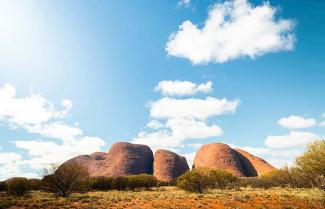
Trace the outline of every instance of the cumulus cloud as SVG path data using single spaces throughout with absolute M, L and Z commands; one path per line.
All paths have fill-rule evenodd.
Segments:
M 13 141 L 17 148 L 27 151 L 28 158 L 21 159 L 21 155 L 14 153 L 0 153 L 0 159 L 7 159 L 2 156 L 6 156 L 11 159 L 17 159 L 13 162 L 4 164 L 0 160 L 0 170 L 6 173 L 6 177 L 19 175 L 26 176 L 35 175 L 32 173 L 24 173 L 20 166 L 25 166 L 38 169 L 46 166 L 51 163 L 61 163 L 66 160 L 77 155 L 84 154 L 89 154 L 98 150 L 106 144 L 101 138 L 84 135 L 82 129 L 76 126 L 72 126 L 63 121 L 69 116 L 72 106 L 72 102 L 67 99 L 62 101 L 62 110 L 56 110 L 53 103 L 40 94 L 31 93 L 25 97 L 17 97 L 15 87 L 9 84 L 5 84 L 0 89 L 0 123 L 8 124 L 11 127 L 25 129 L 28 133 L 37 134 L 42 139 L 34 140 L 21 140 Z
M 39 94 L 32 94 L 27 97 L 21 98 L 16 97 L 16 89 L 11 84 L 6 84 L 0 88 L 0 120 L 5 120 L 15 125 L 28 125 L 39 124 L 47 121 L 52 118 L 61 118 L 66 116 L 71 108 L 72 104 L 69 100 L 65 100 L 62 104 L 65 109 L 59 111 L 55 110 L 53 104 Z
M 21 175 L 21 170 L 20 166 L 22 163 L 22 156 L 16 153 L 12 152 L 0 152 L 0 181 L 5 180 L 13 176 L 17 175 Z M 27 174 L 23 175 L 26 176 L 26 175 Z
M 325 126 L 325 121 L 324 121 L 319 124 L 321 126 Z
M 320 138 L 320 136 L 310 132 L 297 132 L 293 131 L 288 134 L 289 135 L 272 136 L 268 136 L 265 140 L 265 145 L 271 148 L 286 148 L 303 147 L 316 140 Z
M 209 117 L 214 116 L 232 113 L 234 113 L 239 104 L 239 100 L 228 101 L 226 98 L 220 99 L 213 97 L 208 97 L 205 99 L 190 98 L 188 99 L 177 99 L 166 97 L 161 99 L 152 103 L 151 102 L 150 116 L 154 118 L 161 118 L 159 119 L 168 118 L 191 118 L 195 119 L 204 120 Z
M 38 140 L 30 140 L 14 141 L 15 144 L 18 148 L 26 150 L 30 159 L 23 160 L 23 163 L 28 165 L 33 168 L 40 169 L 45 167 L 50 164 L 55 163 L 53 164 L 61 163 L 71 158 L 81 154 L 90 154 L 95 151 L 99 151 L 105 144 L 103 140 L 97 137 L 91 137 L 85 136 L 68 142 L 64 140 L 60 145 L 52 141 Z
M 316 120 L 312 118 L 304 118 L 300 116 L 297 116 L 293 115 L 295 116 L 284 117 L 286 118 L 281 118 L 278 122 L 279 125 L 284 127 L 292 129 L 296 129 L 307 128 L 312 127 L 316 125 Z
M 212 85 L 213 85 L 211 81 L 209 81 L 206 83 L 200 84 L 196 84 L 189 81 L 178 81 L 180 80 L 173 81 L 169 81 L 163 80 L 165 81 L 160 81 L 156 87 L 155 86 L 154 91 L 159 92 L 160 92 L 164 95 L 169 96 L 176 96 L 193 95 L 200 92 L 203 93 L 210 93 L 212 90 Z
M 276 17 L 277 12 L 277 8 L 273 7 L 267 2 L 255 7 L 246 0 L 234 0 L 216 4 L 210 9 L 208 17 L 202 28 L 188 20 L 181 24 L 178 31 L 171 34 L 166 45 L 166 50 L 169 55 L 188 59 L 194 64 L 202 64 L 211 62 L 222 63 L 241 57 L 247 56 L 253 58 L 269 53 L 283 50 L 287 51 L 293 49 L 296 39 L 293 30 L 295 25 L 294 21 L 286 19 L 281 19 Z
M 208 97 L 204 99 L 193 98 L 181 99 L 172 98 L 165 96 L 153 102 L 149 105 L 150 111 L 150 121 L 147 125 L 148 130 L 140 132 L 137 137 L 132 140 L 131 142 L 149 145 L 154 150 L 163 148 L 164 149 L 178 150 L 183 147 L 187 140 L 205 139 L 222 135 L 224 131 L 216 124 L 212 123 L 210 124 L 207 120 L 216 116 L 234 113 L 239 105 L 239 100 L 234 100 L 220 99 L 213 97 Z M 192 93 L 194 89 L 206 89 L 206 86 L 210 86 L 209 82 L 205 84 L 197 84 L 187 81 L 183 81 L 179 84 L 178 81 L 171 81 L 170 84 L 178 86 L 184 84 L 190 84 Z M 177 91 L 178 92 L 189 92 L 188 90 L 184 91 Z M 159 87 L 160 90 L 165 88 Z M 213 90 L 209 90 L 210 93 Z

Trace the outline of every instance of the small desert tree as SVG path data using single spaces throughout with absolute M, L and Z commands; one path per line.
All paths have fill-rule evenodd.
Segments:
M 16 177 L 11 179 L 10 179 L 6 181 L 7 189 L 9 194 L 13 194 L 19 197 L 23 196 L 24 194 L 30 190 L 30 184 L 27 178 L 20 177 Z
M 69 162 L 63 164 L 56 169 L 55 165 L 52 169 L 45 170 L 45 175 L 46 174 L 43 179 L 44 184 L 48 190 L 49 190 L 55 193 L 60 196 L 64 197 L 68 197 L 71 193 L 73 191 L 88 178 L 89 174 L 88 175 L 88 170 L 79 164 L 75 162 Z
M 302 171 L 306 178 L 307 178 L 313 183 L 317 183 L 315 182 L 323 177 L 321 176 L 325 176 L 325 140 L 319 140 L 309 145 L 306 152 L 301 156 L 296 159 L 296 164 L 298 168 Z

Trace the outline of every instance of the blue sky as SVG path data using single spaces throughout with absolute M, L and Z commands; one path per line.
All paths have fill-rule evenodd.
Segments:
M 230 1 L 194 0 L 181 2 L 177 0 L 163 1 L 99 1 L 92 2 L 75 0 L 66 1 L 0 0 L 0 157 L 0 180 L 15 175 L 35 176 L 40 169 L 50 163 L 60 162 L 74 155 L 96 151 L 107 151 L 113 142 L 128 141 L 149 144 L 153 149 L 166 148 L 186 156 L 190 164 L 200 144 L 216 142 L 224 142 L 247 150 L 266 159 L 278 167 L 290 162 L 304 150 L 306 144 L 325 135 L 324 97 L 325 85 L 325 13 L 325 2 L 300 0 L 294 1 L 273 0 L 268 3 L 256 0 L 247 2 L 243 0 Z M 225 19 L 218 25 L 218 14 Z M 185 108 L 176 108 L 179 101 Z

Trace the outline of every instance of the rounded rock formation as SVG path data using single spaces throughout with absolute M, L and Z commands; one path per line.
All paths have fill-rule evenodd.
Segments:
M 260 176 L 270 172 L 275 168 L 272 166 L 264 160 L 249 153 L 245 151 L 238 148 L 236 148 L 235 151 L 237 152 L 237 156 L 241 159 L 242 163 L 243 166 L 246 172 L 246 176 L 248 177 L 253 176 Z
M 98 176 L 98 172 L 105 164 L 107 156 L 107 153 L 100 152 L 96 152 L 90 155 L 82 155 L 75 157 L 71 159 L 64 163 L 75 162 L 82 166 L 88 170 L 90 176 L 93 177 Z
M 136 174 L 146 173 L 149 174 L 153 174 L 153 154 L 150 148 L 146 145 L 134 144 L 126 142 L 119 142 L 114 144 L 113 144 L 106 157 L 104 166 L 100 168 L 98 172 L 105 176 L 116 176 Z
M 81 155 L 71 159 L 66 162 L 67 163 L 73 161 L 88 169 L 90 177 L 103 176 L 116 176 L 138 174 L 145 173 L 149 174 L 153 174 L 153 154 L 151 150 L 148 146 L 144 145 L 137 144 L 133 144 L 126 142 L 119 142 L 114 144 L 113 144 L 111 148 L 108 153 L 96 152 L 90 155 Z
M 212 168 L 228 170 L 230 172 L 234 175 L 240 177 L 244 177 L 246 176 L 242 166 L 240 160 L 237 156 L 235 151 L 229 146 L 225 144 L 219 143 L 215 143 L 211 144 L 203 145 L 198 151 L 195 156 L 193 168 Z
M 187 171 L 189 170 L 189 168 L 186 160 L 183 156 L 179 156 L 179 155 L 173 152 L 166 150 L 164 150 L 160 149 L 155 152 L 154 157 L 154 175 L 158 180 L 168 182 L 175 180 L 175 179 L 183 174 Z

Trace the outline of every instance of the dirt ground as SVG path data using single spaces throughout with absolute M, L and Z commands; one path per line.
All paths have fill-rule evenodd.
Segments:
M 244 209 L 260 209 L 267 208 L 278 209 L 282 208 L 287 209 L 302 209 L 325 208 L 325 195 L 324 191 L 313 189 L 296 189 L 274 188 L 268 190 L 252 188 L 243 188 L 239 190 L 212 190 L 204 194 L 195 194 L 182 191 L 174 187 L 164 187 L 154 191 L 138 191 L 140 192 L 124 191 L 90 192 L 83 194 L 73 194 L 68 198 L 57 198 L 52 194 L 39 191 L 35 191 L 21 198 L 8 197 L 5 192 L 0 194 L 0 208 L 21 209 L 37 208 L 56 209 L 148 209 L 215 209 L 229 208 Z

